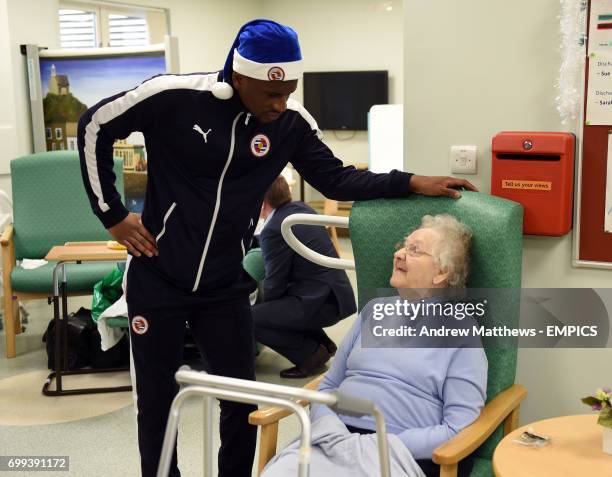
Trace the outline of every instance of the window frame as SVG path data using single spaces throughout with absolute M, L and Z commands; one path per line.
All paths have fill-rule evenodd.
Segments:
M 76 2 L 67 2 L 61 1 L 58 7 L 58 28 L 59 26 L 59 11 L 66 9 L 82 11 L 84 13 L 89 13 L 93 14 L 94 20 L 94 25 L 95 47 L 99 47 L 101 43 L 100 32 L 100 28 L 101 22 L 98 8 L 91 4 Z M 61 30 L 60 33 L 60 44 L 61 48 L 72 49 L 72 48 L 81 49 L 89 49 L 94 47 L 87 47 L 61 46 Z
M 147 31 L 147 41 L 145 45 L 135 45 L 132 47 L 138 47 L 147 46 L 153 44 L 151 26 L 149 23 L 148 12 L 164 13 L 165 17 L 165 34 L 170 36 L 170 22 L 169 17 L 170 13 L 169 9 L 165 8 L 110 3 L 101 1 L 60 0 L 58 7 L 58 16 L 60 9 L 72 9 L 94 14 L 95 23 L 96 48 L 105 47 L 110 47 L 110 15 L 122 15 L 141 18 L 145 20 Z M 81 47 L 82 50 L 91 49 L 86 47 Z M 129 48 L 130 46 L 124 47 L 120 46 L 117 48 Z

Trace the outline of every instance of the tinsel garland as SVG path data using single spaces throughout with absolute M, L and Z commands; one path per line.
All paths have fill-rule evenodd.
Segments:
M 555 88 L 557 89 L 556 106 L 563 124 L 576 120 L 579 114 L 582 95 L 581 86 L 581 79 L 582 67 L 585 56 L 585 41 L 586 0 L 560 0 L 561 6 L 561 13 L 559 17 L 561 38 L 561 63 Z

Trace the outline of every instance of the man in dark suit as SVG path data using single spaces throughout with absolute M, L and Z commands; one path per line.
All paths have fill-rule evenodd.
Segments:
M 323 267 L 306 260 L 291 249 L 281 235 L 281 224 L 287 216 L 298 213 L 316 213 L 312 208 L 301 202 L 292 202 L 289 187 L 285 179 L 280 175 L 267 191 L 262 207 L 261 217 L 266 221 L 260 236 L 260 242 L 265 268 L 265 278 L 263 284 L 263 302 L 252 307 L 255 337 L 257 341 L 268 346 L 291 361 L 295 366 L 281 371 L 280 376 L 286 378 L 303 378 L 313 374 L 327 362 L 336 350 L 336 346 L 323 330 L 356 312 L 356 305 L 353 291 L 345 271 Z M 299 240 L 313 250 L 327 256 L 338 257 L 326 230 L 319 226 L 298 225 L 291 228 Z

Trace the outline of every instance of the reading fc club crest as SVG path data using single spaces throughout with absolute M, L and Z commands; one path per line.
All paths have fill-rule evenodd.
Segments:
M 275 66 L 276 67 L 271 67 L 268 71 L 268 79 L 272 81 L 283 81 L 285 77 L 285 73 L 283 69 Z
M 252 154 L 257 157 L 263 157 L 269 152 L 270 148 L 270 140 L 266 135 L 262 134 L 257 134 L 252 140 L 250 146 Z
M 140 316 L 137 316 L 133 318 L 132 323 L 132 329 L 136 334 L 140 334 L 141 335 L 146 333 L 148 329 L 148 322 L 144 317 Z

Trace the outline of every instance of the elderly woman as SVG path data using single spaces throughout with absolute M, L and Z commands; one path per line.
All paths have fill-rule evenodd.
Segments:
M 378 303 L 388 303 L 390 298 L 372 300 L 366 306 L 340 346 L 332 365 L 319 387 L 320 391 L 338 391 L 374 401 L 384 414 L 389 435 L 392 475 L 429 476 L 439 475 L 439 467 L 431 460 L 433 450 L 454 436 L 477 418 L 485 402 L 487 379 L 487 361 L 483 348 L 458 345 L 456 341 L 450 346 L 418 337 L 403 337 L 400 348 L 362 347 L 362 331 L 369 331 L 373 311 Z M 421 227 L 406 237 L 404 245 L 394 255 L 390 284 L 400 292 L 395 301 L 418 298 L 421 302 L 436 301 L 435 295 L 443 288 L 460 288 L 465 286 L 469 267 L 470 229 L 450 215 L 424 216 Z M 311 410 L 312 440 L 311 475 L 354 476 L 378 474 L 374 421 L 371 416 L 353 417 L 336 414 L 326 406 L 314 405 Z M 264 477 L 294 475 L 297 471 L 297 442 L 276 455 L 264 472 Z M 468 475 L 472 463 L 468 461 L 460 465 L 459 475 Z

